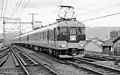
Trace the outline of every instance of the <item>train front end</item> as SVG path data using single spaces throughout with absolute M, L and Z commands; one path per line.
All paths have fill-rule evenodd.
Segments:
M 57 34 L 58 32 L 57 37 L 57 41 L 59 41 L 55 44 L 59 47 L 56 48 L 59 48 L 61 50 L 59 56 L 61 58 L 71 57 L 79 55 L 82 55 L 84 52 L 84 47 L 86 42 L 85 41 L 86 37 L 85 32 L 85 25 L 77 21 L 67 21 L 69 22 L 65 22 L 64 24 L 59 25 L 59 27 L 57 29 Z

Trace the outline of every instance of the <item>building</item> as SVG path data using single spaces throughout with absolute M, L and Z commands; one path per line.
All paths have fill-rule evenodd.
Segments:
M 113 46 L 114 51 L 112 53 L 116 56 L 120 56 L 120 36 L 116 38 L 113 42 L 114 43 Z
M 113 44 L 114 40 L 118 37 L 113 37 L 108 40 L 104 41 L 102 45 L 102 50 L 104 51 L 101 51 L 105 54 L 107 54 L 111 55 L 111 53 L 113 50 L 113 46 L 114 42 Z
M 114 53 L 114 46 L 116 45 L 117 46 L 114 42 L 120 35 L 120 31 L 114 30 L 115 31 L 111 31 L 110 34 L 110 39 L 103 42 L 102 47 L 104 55 L 105 54 L 113 55 Z
M 113 31 L 111 31 L 110 34 L 110 38 L 117 37 L 119 37 L 120 35 L 120 29 L 119 31 L 115 30 Z
M 113 31 L 111 31 L 110 34 L 110 38 L 117 37 L 119 36 L 119 32 L 115 30 Z

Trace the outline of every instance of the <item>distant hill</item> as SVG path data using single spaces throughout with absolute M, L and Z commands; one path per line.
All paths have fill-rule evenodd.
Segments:
M 120 30 L 120 27 L 86 27 L 86 32 L 87 38 L 89 38 L 93 36 L 95 36 L 101 39 L 101 40 L 105 40 L 109 38 L 110 38 L 110 33 L 109 35 L 110 31 L 115 30 Z

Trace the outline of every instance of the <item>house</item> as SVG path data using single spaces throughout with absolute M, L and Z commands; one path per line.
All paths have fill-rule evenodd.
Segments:
M 108 40 L 103 42 L 102 47 L 103 53 L 106 54 L 112 55 L 111 54 L 112 51 L 113 53 L 113 47 L 115 39 L 117 39 L 117 37 L 112 37 Z
M 112 51 L 113 55 L 118 56 L 120 56 L 120 36 L 116 38 L 113 42 L 113 53 Z

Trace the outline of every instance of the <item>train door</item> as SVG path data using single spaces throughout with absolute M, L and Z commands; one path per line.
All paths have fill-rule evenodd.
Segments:
M 54 45 L 56 49 L 56 45 L 57 37 L 57 28 L 54 28 Z
M 47 30 L 47 43 L 50 48 L 49 43 L 49 30 Z
M 27 44 L 29 44 L 29 33 L 27 36 Z

